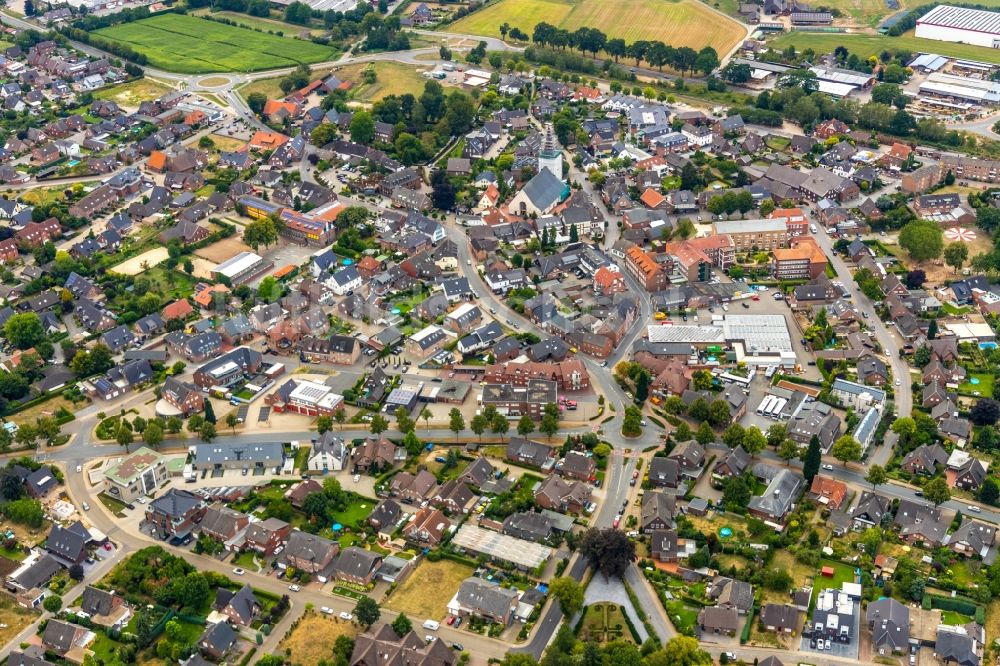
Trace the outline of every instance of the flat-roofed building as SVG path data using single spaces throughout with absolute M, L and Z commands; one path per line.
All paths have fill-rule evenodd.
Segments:
M 169 473 L 166 457 L 146 447 L 141 447 L 104 471 L 104 489 L 109 495 L 127 503 L 157 490 L 169 480 Z
M 778 248 L 787 246 L 790 236 L 786 219 L 782 218 L 772 219 L 742 220 L 732 221 L 717 221 L 712 225 L 716 234 L 726 234 L 731 238 L 737 252 L 746 252 L 754 249 L 768 251 Z
M 273 268 L 273 262 L 267 260 L 252 252 L 243 252 L 217 265 L 211 272 L 218 278 L 226 278 L 233 286 L 238 286 L 252 280 Z

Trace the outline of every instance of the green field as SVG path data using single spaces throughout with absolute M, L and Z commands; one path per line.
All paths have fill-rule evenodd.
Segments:
M 148 57 L 150 66 L 169 71 L 188 73 L 202 73 L 236 71 L 244 72 L 291 67 L 301 63 L 308 64 L 331 60 L 337 55 L 336 49 L 301 40 L 260 33 L 189 16 L 170 13 L 98 30 L 95 34 L 103 38 L 127 44 Z
M 619 37 L 628 42 L 639 40 L 661 40 L 675 47 L 687 46 L 698 49 L 710 44 L 723 56 L 744 37 L 745 32 L 737 23 L 728 20 L 697 0 L 650 0 L 640 3 L 632 0 L 500 0 L 446 27 L 449 32 L 474 34 L 499 37 L 499 25 L 505 22 L 531 35 L 536 23 L 545 22 L 572 31 L 582 27 L 596 27 L 606 33 L 609 38 Z
M 913 37 L 912 31 L 898 37 L 861 34 L 829 33 L 820 33 L 792 31 L 767 42 L 769 46 L 779 51 L 792 44 L 800 51 L 806 48 L 811 48 L 817 53 L 830 53 L 838 46 L 843 46 L 862 59 L 878 54 L 887 49 L 905 49 L 914 53 L 921 52 L 938 54 L 963 59 L 969 59 L 994 63 L 1000 63 L 1000 54 L 997 50 L 983 47 Z

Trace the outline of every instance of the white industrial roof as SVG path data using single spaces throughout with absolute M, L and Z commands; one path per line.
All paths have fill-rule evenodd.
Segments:
M 934 94 L 979 102 L 995 102 L 1000 101 L 1000 97 L 995 93 L 968 86 L 931 81 L 926 81 L 921 83 L 919 89 L 922 94 Z
M 946 5 L 939 5 L 916 21 L 918 26 L 923 24 L 950 28 L 961 29 L 975 32 L 1000 35 L 1000 13 L 975 9 L 962 8 Z
M 258 262 L 263 261 L 260 256 L 252 252 L 241 252 L 241 253 L 217 265 L 214 271 L 227 277 L 233 277 L 246 270 Z
M 495 532 L 471 525 L 463 525 L 453 537 L 452 544 L 465 549 L 484 554 L 530 569 L 536 568 L 550 557 L 553 549 L 542 545 Z
M 783 315 L 726 315 L 723 319 L 723 329 L 726 341 L 743 341 L 745 351 L 749 354 L 764 352 L 792 352 L 793 350 L 787 323 Z
M 648 338 L 651 343 L 661 343 L 676 342 L 722 344 L 725 340 L 722 328 L 717 326 L 677 325 L 648 325 Z
M 872 75 L 839 69 L 829 69 L 821 67 L 811 67 L 809 70 L 816 74 L 817 78 L 823 81 L 848 84 L 855 86 L 864 86 L 872 79 Z
M 936 71 L 946 64 L 948 59 L 946 57 L 935 54 L 921 54 L 915 58 L 909 63 L 909 67 L 914 68 L 918 67 L 929 70 Z
M 824 80 L 817 80 L 817 91 L 837 97 L 845 97 L 858 88 L 858 86 L 853 84 L 836 82 Z

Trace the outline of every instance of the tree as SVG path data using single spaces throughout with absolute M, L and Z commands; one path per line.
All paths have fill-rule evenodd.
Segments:
M 790 438 L 786 438 L 781 443 L 776 453 L 778 457 L 788 463 L 802 454 L 799 446 L 795 441 Z
M 944 260 L 946 264 L 954 268 L 957 273 L 960 270 L 969 256 L 969 250 L 967 245 L 961 241 L 957 241 L 950 244 L 944 248 Z
M 940 226 L 935 222 L 927 220 L 914 220 L 903 227 L 900 231 L 898 241 L 900 246 L 907 250 L 913 260 L 920 262 L 930 260 L 941 256 L 943 248 L 943 232 Z
M 19 349 L 26 349 L 34 346 L 45 339 L 45 332 L 39 316 L 32 312 L 11 315 L 4 325 L 4 336 L 10 343 Z
M 453 431 L 457 435 L 465 429 L 465 421 L 462 412 L 457 408 L 452 408 L 449 413 L 449 429 Z
M 352 141 L 363 144 L 369 144 L 374 140 L 375 134 L 374 121 L 371 113 L 364 111 L 356 111 L 352 117 L 350 127 L 350 133 Z
M 642 417 L 641 412 L 635 405 L 630 405 L 625 408 L 621 430 L 623 435 L 629 437 L 638 437 L 642 431 Z
M 750 426 L 745 430 L 742 444 L 744 448 L 753 458 L 765 448 L 767 444 L 767 439 L 759 429 L 755 426 Z
M 915 365 L 920 368 L 927 366 L 932 361 L 932 351 L 930 347 L 926 345 L 921 345 L 914 353 L 913 360 Z
M 499 413 L 495 413 L 490 420 L 490 429 L 494 434 L 503 435 L 509 430 L 509 422 L 506 416 Z
M 582 536 L 579 547 L 579 552 L 589 561 L 591 566 L 602 574 L 606 580 L 612 577 L 621 577 L 628 566 L 636 559 L 634 543 L 620 530 L 609 528 L 600 529 L 590 528 Z
M 849 435 L 844 435 L 837 439 L 834 443 L 831 449 L 831 454 L 845 465 L 849 462 L 860 460 L 862 452 L 861 445 L 856 439 Z
M 199 437 L 205 442 L 211 442 L 216 436 L 216 429 L 213 423 L 205 421 L 199 430 Z
M 321 435 L 332 429 L 333 421 L 332 416 L 328 415 L 320 415 L 317 418 L 316 426 L 317 424 L 317 432 Z
M 125 448 L 127 453 L 129 445 L 134 441 L 134 435 L 132 427 L 125 419 L 122 418 L 116 433 L 116 438 L 117 443 Z
M 358 601 L 353 612 L 358 622 L 367 629 L 378 621 L 381 615 L 379 606 L 373 599 L 367 596 L 363 596 Z
M 143 439 L 147 446 L 156 449 L 163 440 L 164 436 L 163 427 L 156 421 L 150 421 L 143 432 Z
M 814 435 L 810 440 L 803 462 L 803 474 L 807 486 L 811 484 L 813 479 L 819 471 L 822 458 L 820 441 L 818 437 Z
M 950 490 L 945 479 L 941 477 L 937 477 L 927 482 L 923 487 L 924 497 L 937 506 L 950 500 L 951 496 Z
M 204 413 L 203 417 L 206 422 L 214 424 L 217 421 L 216 416 L 214 413 L 214 408 L 210 400 L 204 400 Z
M 257 115 L 261 114 L 267 102 L 267 96 L 262 93 L 255 92 L 249 94 L 247 97 L 247 106 Z
M 470 420 L 470 428 L 480 439 L 487 428 L 489 424 L 485 416 L 481 414 L 477 414 Z
M 995 425 L 1000 417 L 1000 403 L 990 398 L 980 398 L 973 406 L 970 411 L 970 418 L 975 425 L 980 426 L 990 426 Z
M 529 415 L 525 414 L 519 419 L 517 427 L 517 433 L 523 437 L 526 437 L 535 431 L 535 424 L 533 419 Z
M 559 431 L 559 421 L 558 412 L 554 414 L 547 410 L 542 416 L 539 426 L 540 431 L 550 438 L 554 436 Z
M 428 407 L 425 407 L 421 410 L 420 417 L 425 420 L 425 428 L 429 426 L 429 421 L 433 415 L 431 411 Z
M 722 433 L 722 440 L 728 447 L 733 448 L 742 445 L 746 430 L 739 423 L 733 423 Z
M 706 651 L 701 649 L 697 639 L 689 636 L 676 636 L 668 641 L 661 650 L 655 651 L 647 657 L 647 666 L 709 666 L 713 663 L 711 655 Z
M 56 594 L 52 594 L 45 597 L 43 604 L 44 609 L 49 612 L 55 613 L 62 609 L 63 602 L 62 597 Z
M 767 444 L 777 451 L 782 443 L 787 439 L 787 426 L 782 423 L 777 423 L 769 427 L 766 434 Z
M 984 503 L 995 506 L 1000 498 L 1000 487 L 994 477 L 988 476 L 981 485 L 978 494 L 978 499 Z
M 379 413 L 374 414 L 370 423 L 370 431 L 377 436 L 386 431 L 389 426 L 388 420 Z
M 706 446 L 715 440 L 715 434 L 710 424 L 706 421 L 702 421 L 698 429 L 695 434 L 696 441 L 703 446 Z
M 908 272 L 905 277 L 904 282 L 909 289 L 918 289 L 923 285 L 926 280 L 926 272 L 920 269 L 915 269 Z
M 69 569 L 69 575 L 71 579 L 78 582 L 83 580 L 84 574 L 84 570 L 81 564 L 75 562 Z
M 405 407 L 401 406 L 395 410 L 394 414 L 397 424 L 397 429 L 404 434 L 413 430 L 415 424 L 410 415 L 409 411 Z
M 244 242 L 256 251 L 261 246 L 268 247 L 278 241 L 278 232 L 277 227 L 274 221 L 268 217 L 252 221 L 244 227 L 243 238 Z
M 227 414 L 225 419 L 227 427 L 230 427 L 235 436 L 235 427 L 239 424 L 239 419 L 235 412 L 231 412 Z
M 402 637 L 408 634 L 412 628 L 412 623 L 404 613 L 400 613 L 392 623 L 392 627 L 397 636 Z
M 886 471 L 881 465 L 874 464 L 869 467 L 866 477 L 866 481 L 872 485 L 873 493 L 877 487 L 887 482 L 888 478 Z
M 694 390 L 703 391 L 711 390 L 713 383 L 713 378 L 711 373 L 706 370 L 696 370 L 692 376 L 692 381 Z
M 727 510 L 739 511 L 746 507 L 753 494 L 748 479 L 744 476 L 734 476 L 726 479 L 723 484 L 723 502 Z
M 567 618 L 571 618 L 583 607 L 584 599 L 584 589 L 582 585 L 574 579 L 566 576 L 553 579 L 550 583 L 549 588 L 549 593 L 559 601 L 561 610 Z

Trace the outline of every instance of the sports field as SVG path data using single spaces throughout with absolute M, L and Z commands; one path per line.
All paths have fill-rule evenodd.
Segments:
M 164 70 L 185 73 L 244 72 L 295 66 L 300 63 L 309 64 L 333 59 L 337 53 L 336 49 L 306 41 L 267 34 L 184 15 L 170 13 L 98 30 L 95 34 L 102 38 L 126 43 L 149 58 L 150 66 Z
M 996 49 L 913 37 L 913 30 L 897 37 L 862 34 L 830 33 L 820 33 L 793 31 L 768 41 L 768 45 L 777 50 L 781 50 L 792 44 L 799 50 L 811 48 L 817 53 L 830 53 L 838 46 L 843 46 L 860 58 L 876 55 L 887 49 L 905 49 L 915 54 L 919 52 L 932 53 L 958 58 L 996 63 L 1000 63 L 1000 53 Z
M 512 27 L 517 27 L 530 36 L 536 24 L 543 21 L 571 31 L 581 27 L 597 27 L 611 38 L 619 37 L 630 43 L 637 40 L 659 40 L 676 47 L 686 46 L 699 49 L 705 46 L 713 46 L 721 56 L 743 39 L 746 33 L 736 22 L 727 19 L 696 0 L 545 0 L 500 0 L 446 27 L 449 32 L 474 34 L 499 37 L 499 25 L 506 22 Z

